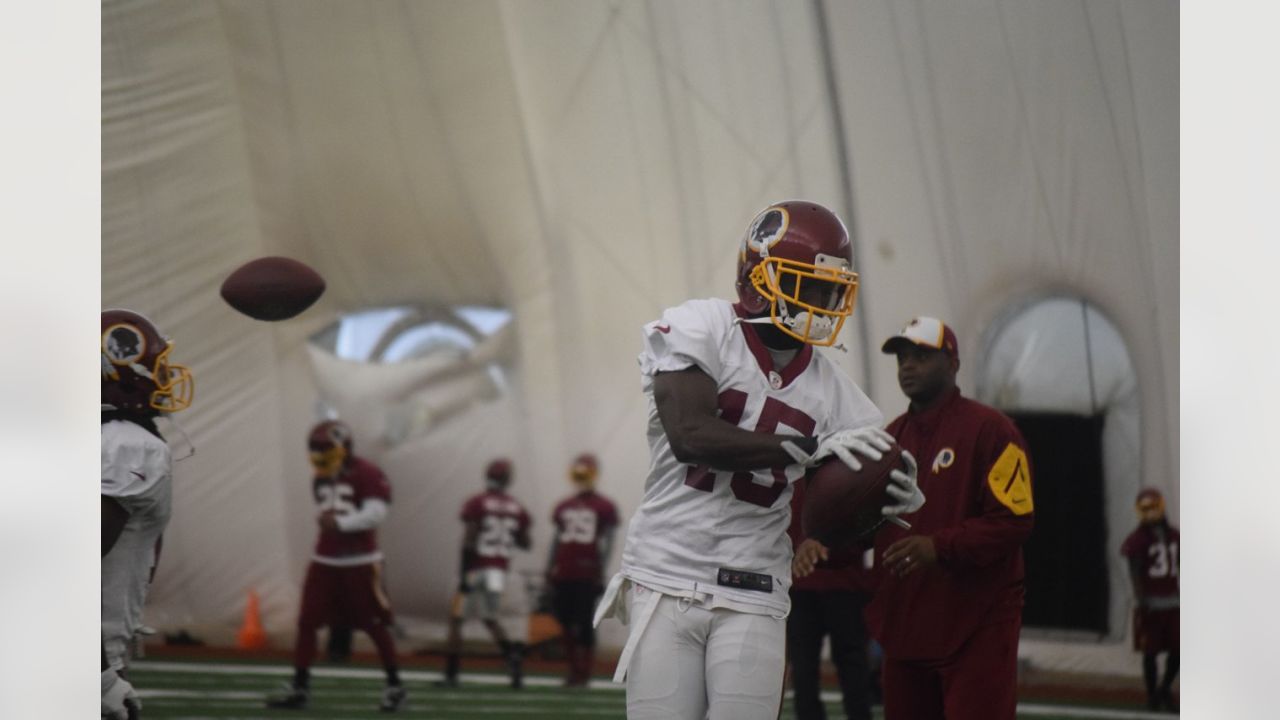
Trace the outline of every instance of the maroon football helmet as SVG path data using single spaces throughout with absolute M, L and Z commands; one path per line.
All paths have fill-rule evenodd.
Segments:
M 858 274 L 852 271 L 852 246 L 846 229 L 839 217 L 825 207 L 807 201 L 785 201 L 770 206 L 759 213 L 747 229 L 740 251 L 736 286 L 741 305 L 751 316 L 762 316 L 767 312 L 774 325 L 790 336 L 809 344 L 821 346 L 833 346 L 846 318 L 852 313 L 858 285 Z M 814 303 L 809 290 L 815 282 L 823 284 L 822 301 Z
M 312 465 L 317 475 L 325 477 L 336 477 L 352 456 L 353 448 L 352 432 L 346 424 L 338 420 L 327 420 L 319 423 L 312 428 L 308 436 L 308 446 Z
M 499 458 L 491 461 L 488 465 L 485 472 L 486 484 L 487 487 L 494 490 L 503 490 L 508 487 L 511 481 L 512 473 L 512 464 L 507 458 Z
M 570 480 L 581 489 L 593 489 L 599 470 L 598 460 L 593 453 L 581 453 L 574 461 L 570 468 Z
M 168 362 L 172 344 L 149 319 L 135 312 L 122 309 L 108 309 L 101 312 L 102 404 L 106 408 L 119 410 L 177 412 L 191 406 L 194 384 L 192 375 L 187 367 Z
M 1142 489 L 1137 496 L 1135 503 L 1135 508 L 1140 522 L 1144 524 L 1155 524 L 1165 521 L 1165 500 L 1159 490 L 1151 487 Z

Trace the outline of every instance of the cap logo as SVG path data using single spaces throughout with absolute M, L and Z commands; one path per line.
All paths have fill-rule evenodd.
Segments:
M 789 213 L 784 208 L 772 207 L 761 212 L 753 221 L 747 234 L 747 244 L 749 249 L 763 256 L 768 254 L 768 250 L 778 243 L 785 234 L 789 226 Z
M 114 365 L 131 365 L 141 358 L 145 354 L 147 347 L 146 339 L 135 326 L 127 324 L 118 324 L 108 327 L 103 334 L 103 353 Z

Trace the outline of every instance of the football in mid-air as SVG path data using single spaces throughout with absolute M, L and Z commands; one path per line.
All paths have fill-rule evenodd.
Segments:
M 247 262 L 229 275 L 222 284 L 220 294 L 231 307 L 256 320 L 277 321 L 295 317 L 313 304 L 324 292 L 326 285 L 324 279 L 314 270 L 302 262 L 287 257 L 269 256 Z
M 874 534 L 886 520 L 880 510 L 894 499 L 886 493 L 892 469 L 907 469 L 901 460 L 902 448 L 895 443 L 877 462 L 855 453 L 862 464 L 861 470 L 855 471 L 834 455 L 810 472 L 804 492 L 801 519 L 804 536 L 816 539 L 831 548 L 845 546 Z

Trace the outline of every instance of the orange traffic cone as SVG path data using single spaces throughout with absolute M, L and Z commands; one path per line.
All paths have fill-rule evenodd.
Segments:
M 247 603 L 242 626 L 237 635 L 237 647 L 246 650 L 259 650 L 267 647 L 267 638 L 261 623 L 258 594 L 251 589 L 248 594 Z

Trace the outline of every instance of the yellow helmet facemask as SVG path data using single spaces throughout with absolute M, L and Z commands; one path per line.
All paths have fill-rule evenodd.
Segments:
M 1137 501 L 1135 508 L 1140 522 L 1146 524 L 1158 523 L 1164 519 L 1165 515 L 1165 504 L 1163 498 L 1159 496 L 1149 495 L 1145 495 Z
M 341 471 L 347 459 L 347 452 L 345 447 L 341 445 L 334 445 L 326 449 L 320 450 L 314 449 L 310 450 L 310 460 L 316 477 L 335 478 Z
M 750 271 L 750 281 L 758 293 L 770 302 L 770 319 L 775 326 L 791 337 L 814 346 L 833 346 L 844 322 L 853 312 L 858 285 L 858 274 L 849 269 L 845 260 L 819 254 L 814 265 L 774 256 L 766 257 Z M 811 287 L 814 282 L 830 285 L 826 306 L 815 305 L 800 299 L 806 288 L 806 281 Z M 793 313 L 792 306 L 799 309 Z
M 170 363 L 168 359 L 173 343 L 169 343 L 163 351 L 157 356 L 153 370 L 153 381 L 157 388 L 151 395 L 150 404 L 152 408 L 166 412 L 177 412 L 190 407 L 192 400 L 194 383 L 192 374 L 186 366 Z

